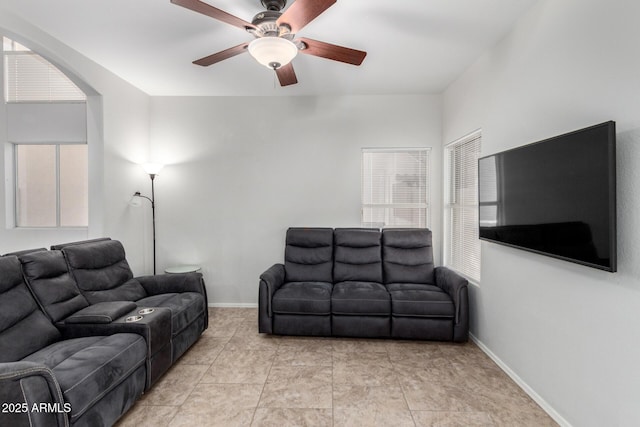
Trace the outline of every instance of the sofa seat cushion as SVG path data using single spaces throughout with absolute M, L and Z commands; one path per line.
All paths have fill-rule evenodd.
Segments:
M 150 296 L 136 301 L 136 305 L 141 308 L 152 307 L 164 307 L 170 309 L 172 318 L 172 336 L 175 336 L 187 327 L 203 313 L 206 309 L 203 295 L 195 292 L 183 292 L 181 293 L 169 293 Z
M 390 313 L 390 299 L 389 294 L 385 286 L 379 283 L 371 282 L 349 281 L 337 283 L 334 287 L 332 298 L 332 313 L 340 315 L 361 315 L 388 316 Z
M 130 376 L 134 371 L 145 363 L 147 346 L 142 336 L 135 334 L 121 333 L 107 336 L 86 337 L 60 341 L 28 356 L 22 360 L 44 364 L 51 369 L 60 386 L 66 402 L 70 403 L 71 407 L 70 417 L 72 422 L 83 414 L 104 396 Z
M 397 316 L 426 317 L 435 318 L 453 318 L 455 315 L 455 306 L 449 295 L 440 288 L 434 285 L 403 283 L 395 283 L 387 285 L 391 298 L 392 315 Z
M 300 314 L 329 315 L 331 312 L 331 300 L 332 284 L 327 282 L 289 282 L 282 285 L 274 294 L 272 300 L 272 309 L 274 313 L 287 314 Z

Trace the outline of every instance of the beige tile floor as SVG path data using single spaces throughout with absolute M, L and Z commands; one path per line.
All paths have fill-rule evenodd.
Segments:
M 555 422 L 473 343 L 461 344 L 405 341 L 264 336 L 257 333 L 257 309 L 210 308 L 209 327 L 200 339 L 171 369 L 118 423 L 118 427 L 133 426 L 337 426 L 555 426 Z

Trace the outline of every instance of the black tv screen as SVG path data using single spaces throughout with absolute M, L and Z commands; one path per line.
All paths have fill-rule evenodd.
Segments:
M 616 149 L 615 122 L 611 121 L 506 151 L 479 159 L 479 239 L 515 247 L 612 272 L 616 272 Z

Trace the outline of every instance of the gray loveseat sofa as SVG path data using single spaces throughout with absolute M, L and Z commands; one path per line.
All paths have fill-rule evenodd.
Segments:
M 201 274 L 147 276 L 134 279 L 124 257 L 124 250 L 119 242 L 107 239 L 66 245 L 60 245 L 61 249 L 25 251 L 0 257 L 0 402 L 5 406 L 0 414 L 0 425 L 23 426 L 110 426 L 135 403 L 145 390 L 149 389 L 184 351 L 197 340 L 207 324 L 206 296 Z M 78 274 L 82 268 L 93 271 L 85 276 Z M 94 287 L 88 292 L 84 291 L 80 284 Z M 141 309 L 151 312 L 139 316 Z M 135 316 L 136 322 L 126 321 Z M 95 291 L 101 298 L 93 298 Z
M 272 334 L 417 339 L 463 342 L 468 339 L 468 281 L 447 267 L 434 267 L 431 231 L 427 229 L 363 229 L 291 228 L 287 231 L 284 264 L 275 264 L 259 277 L 259 332 Z

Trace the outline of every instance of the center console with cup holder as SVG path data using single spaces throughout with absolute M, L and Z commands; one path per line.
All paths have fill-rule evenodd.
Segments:
M 99 313 L 96 309 L 101 303 L 92 305 L 86 308 L 93 309 L 93 318 L 83 313 L 86 309 L 81 310 L 63 321 L 55 324 L 66 338 L 73 338 L 97 335 L 110 335 L 116 333 L 134 333 L 142 336 L 147 344 L 147 358 L 146 362 L 148 375 L 145 389 L 147 390 L 169 369 L 172 363 L 171 328 L 171 312 L 168 308 L 160 307 L 137 307 L 132 302 L 117 301 L 112 304 L 121 308 L 119 316 L 112 317 L 107 309 Z M 105 321 L 98 321 L 102 315 Z

